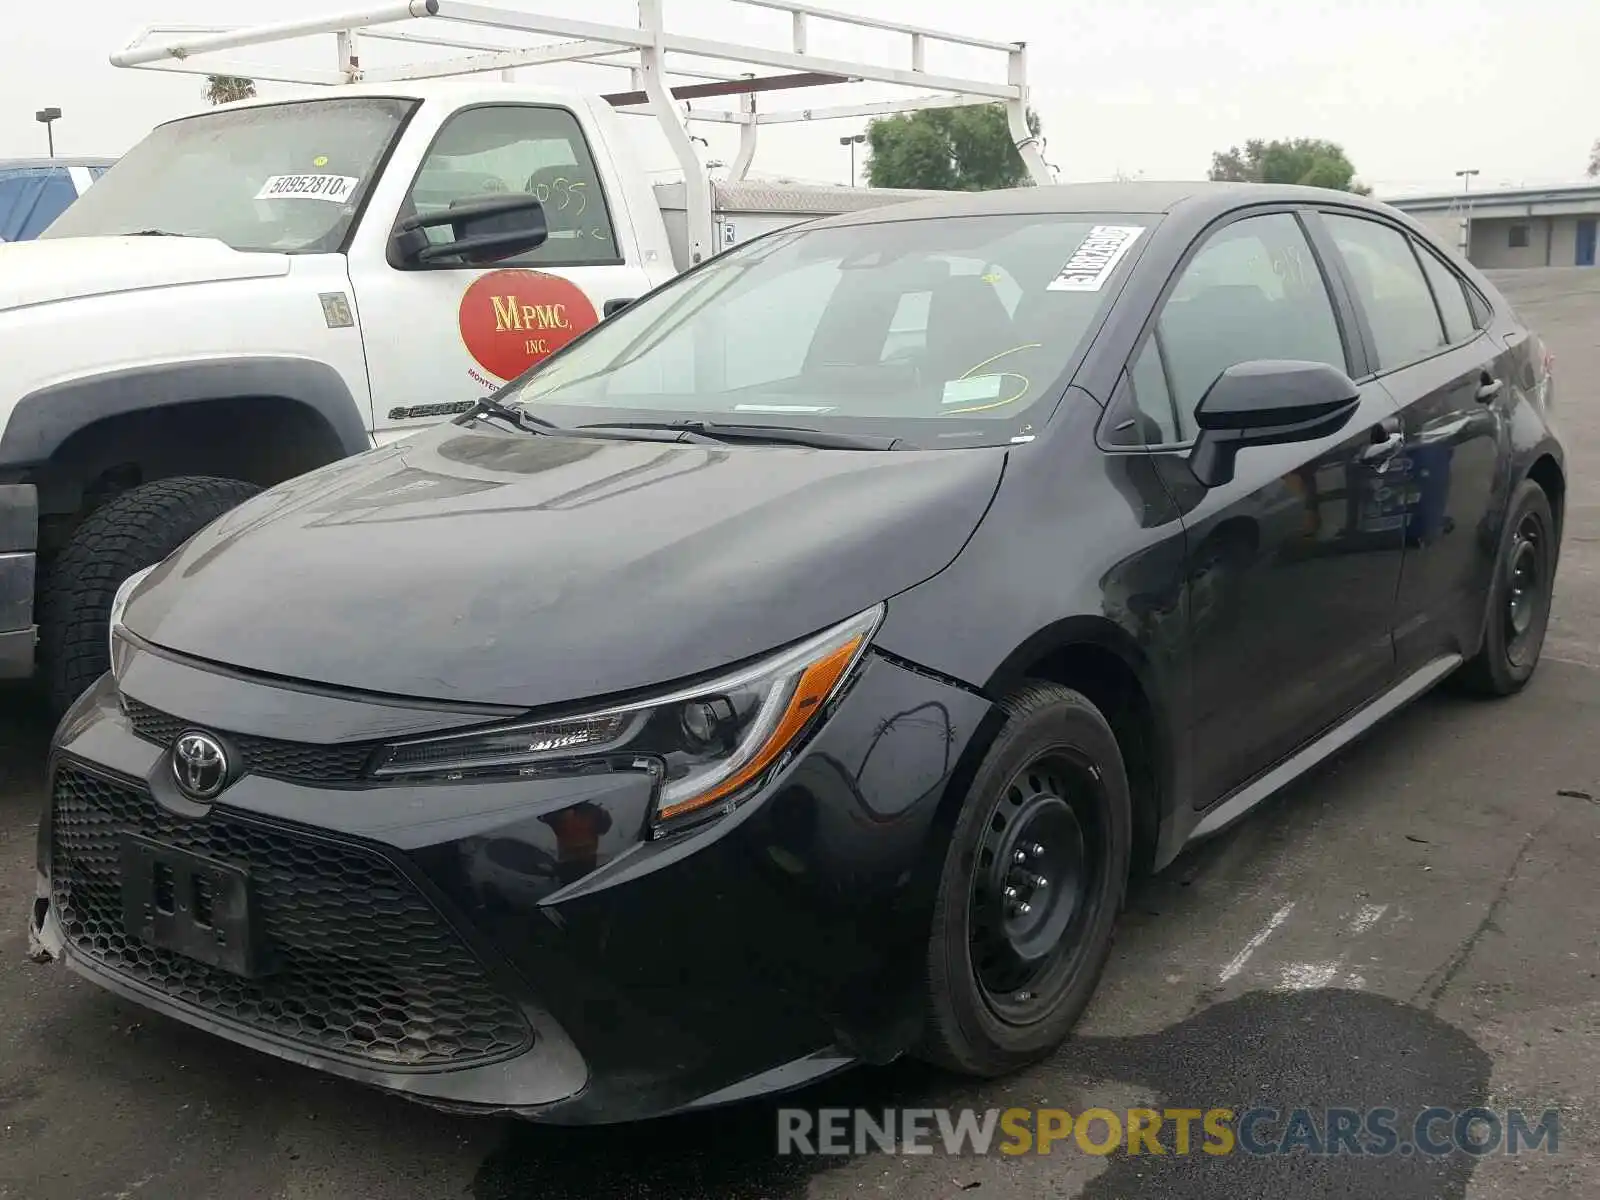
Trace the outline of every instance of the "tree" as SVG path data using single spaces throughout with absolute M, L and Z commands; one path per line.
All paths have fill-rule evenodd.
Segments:
M 1354 180 L 1355 170 L 1341 146 L 1333 142 L 1314 138 L 1299 138 L 1290 140 L 1249 139 L 1242 150 L 1235 146 L 1226 151 L 1213 154 L 1209 178 L 1213 180 L 1291 184 L 1335 189 L 1363 195 L 1370 195 L 1372 189 Z
M 204 95 L 213 106 L 253 98 L 256 94 L 256 85 L 252 79 L 223 75 L 208 75 Z
M 874 119 L 867 128 L 869 155 L 865 170 L 871 187 L 980 191 L 1016 187 L 1028 182 L 1027 168 L 1015 146 L 1003 104 L 991 104 L 932 109 Z M 1027 112 L 1028 129 L 1037 138 L 1041 128 L 1037 113 Z
M 1593 177 L 1600 176 L 1600 139 L 1597 139 L 1591 148 L 1590 159 L 1587 169 L 1588 176 Z

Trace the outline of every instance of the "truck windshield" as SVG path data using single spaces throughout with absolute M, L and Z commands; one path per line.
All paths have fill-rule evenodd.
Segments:
M 513 384 L 502 397 L 561 425 L 696 419 L 894 436 L 921 446 L 996 444 L 1023 432 L 1059 398 L 1067 371 L 1155 217 L 1035 213 L 890 220 L 782 231 L 733 250 L 617 314 Z
M 158 233 L 217 239 L 238 250 L 320 254 L 339 250 L 374 172 L 414 102 L 380 97 L 342 97 L 216 111 L 171 122 L 153 130 L 85 193 L 43 236 L 50 238 Z

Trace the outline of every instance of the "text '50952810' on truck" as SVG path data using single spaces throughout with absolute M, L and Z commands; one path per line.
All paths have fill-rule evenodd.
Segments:
M 256 491 L 460 413 L 643 294 L 718 251 L 784 225 L 915 196 L 886 190 L 771 185 L 747 180 L 758 126 L 979 102 L 1003 104 L 1033 182 L 1050 178 L 1026 125 L 1025 48 L 764 0 L 736 1 L 789 16 L 794 42 L 783 50 L 679 36 L 663 28 L 659 2 L 645 0 L 637 28 L 434 0 L 417 1 L 256 28 L 150 27 L 112 58 L 117 65 L 196 73 L 230 72 L 309 86 L 305 92 L 232 104 L 158 126 L 34 243 L 0 247 L 0 341 L 8 367 L 0 439 L 0 677 L 40 676 L 58 713 L 107 668 L 107 620 L 116 587 Z M 903 67 L 839 61 L 806 53 L 807 20 L 864 25 L 909 36 L 911 55 Z M 595 94 L 528 86 L 512 77 L 521 69 L 568 61 L 630 70 L 629 90 Z M 901 88 L 898 100 L 758 112 L 758 94 L 869 81 Z M 230 64 L 215 57 L 229 50 L 328 35 L 338 56 L 329 69 Z M 1006 81 L 954 78 L 925 70 L 924 47 L 938 41 L 1004 57 Z M 741 144 L 725 181 L 710 180 L 684 119 L 737 125 Z M 620 116 L 651 116 L 682 177 L 652 185 Z M 363 61 L 367 49 L 446 47 L 454 56 L 382 67 Z M 702 106 L 715 96 L 738 96 L 730 110 Z

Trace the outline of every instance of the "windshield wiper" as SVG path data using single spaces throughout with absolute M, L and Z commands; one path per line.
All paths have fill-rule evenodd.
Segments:
M 703 420 L 662 421 L 618 421 L 579 426 L 580 430 L 605 428 L 673 431 L 698 435 L 725 442 L 736 441 L 813 446 L 817 448 L 867 450 L 890 450 L 900 443 L 901 438 L 850 434 L 801 427 L 746 423 L 726 423 Z
M 152 228 L 123 233 L 119 236 L 162 237 L 193 237 L 194 235 Z
M 542 433 L 560 428 L 556 424 L 505 404 L 491 397 L 483 397 L 458 416 L 457 423 L 463 423 L 481 417 L 496 417 L 524 431 L 532 433 Z

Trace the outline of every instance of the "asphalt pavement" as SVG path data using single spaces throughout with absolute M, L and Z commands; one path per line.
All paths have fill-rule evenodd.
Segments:
M 1407 1200 L 1574 1197 L 1600 1193 L 1600 548 L 1600 270 L 1515 273 L 1506 288 L 1557 353 L 1560 413 L 1573 453 L 1568 525 L 1545 661 L 1524 696 L 1498 703 L 1433 694 L 1220 837 L 1136 889 L 1103 985 L 1077 1036 L 1049 1063 L 1008 1081 L 972 1088 L 911 1065 L 851 1072 L 784 1102 L 807 1107 L 1168 1108 L 1477 1108 L 1560 1114 L 1556 1153 L 1296 1157 L 1085 1154 L 1064 1143 L 1048 1156 L 849 1155 L 777 1157 L 775 1107 L 765 1103 L 634 1127 L 568 1130 L 446 1116 L 232 1047 L 134 1007 L 23 955 L 46 730 L 20 706 L 0 720 L 0 1190 L 2 1200 L 444 1200 L 903 1198 L 1298 1198 L 1346 1196 Z

